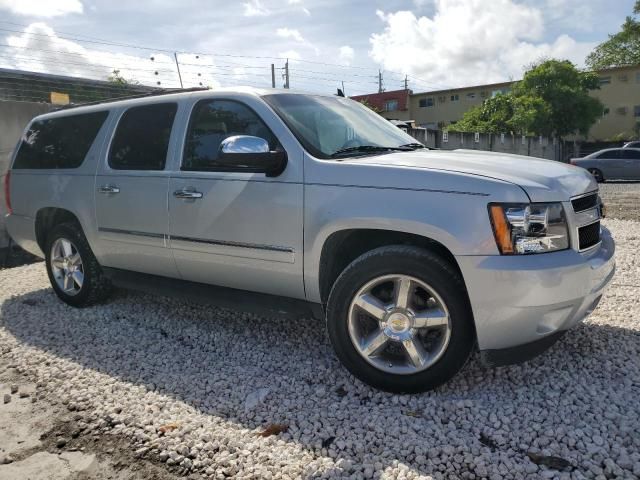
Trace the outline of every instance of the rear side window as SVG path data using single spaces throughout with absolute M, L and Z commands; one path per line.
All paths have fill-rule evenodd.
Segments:
M 33 122 L 21 140 L 13 167 L 15 169 L 65 169 L 78 168 L 83 162 L 100 129 L 108 115 L 106 111 L 66 116 Z
M 172 127 L 177 110 L 177 103 L 162 103 L 129 108 L 121 118 L 115 133 L 111 146 L 108 159 L 110 168 L 122 170 L 163 170 L 165 166 Z
M 620 157 L 621 151 L 619 150 L 612 150 L 601 153 L 595 158 L 602 159 L 619 159 Z

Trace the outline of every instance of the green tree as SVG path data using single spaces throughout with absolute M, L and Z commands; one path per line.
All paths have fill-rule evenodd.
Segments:
M 126 87 L 132 85 L 139 85 L 139 82 L 133 79 L 126 79 L 121 75 L 120 70 L 114 69 L 107 79 L 109 82 L 117 86 Z
M 462 120 L 455 125 L 455 129 L 461 131 L 475 131 L 485 133 L 504 133 L 508 132 L 562 137 L 577 132 L 587 134 L 590 128 L 602 113 L 604 108 L 600 101 L 590 96 L 589 91 L 600 88 L 597 74 L 581 72 L 569 61 L 545 60 L 530 67 L 521 81 L 515 83 L 511 91 L 486 100 L 480 105 L 466 112 Z
M 640 63 L 640 23 L 635 16 L 640 15 L 640 0 L 637 0 L 634 7 L 633 16 L 628 16 L 622 26 L 621 31 L 613 35 L 609 35 L 609 39 L 597 46 L 591 54 L 587 57 L 586 62 L 589 67 L 595 70 L 599 70 L 624 65 L 634 65 Z
M 542 118 L 533 118 L 526 128 L 533 133 L 559 137 L 578 132 L 586 135 L 591 127 L 602 114 L 604 107 L 599 100 L 589 95 L 590 91 L 600 88 L 598 75 L 590 72 L 580 72 L 570 61 L 546 60 L 530 68 L 525 74 L 523 80 L 517 83 L 513 89 L 513 95 L 517 97 L 529 97 L 535 101 L 542 101 L 546 105 L 541 111 L 545 112 Z
M 449 126 L 449 131 L 456 131 L 467 132 L 476 131 L 484 133 L 500 133 L 514 130 L 512 122 L 515 109 L 513 96 L 509 94 L 499 94 L 486 100 L 480 105 L 466 112 L 462 119 L 455 124 Z

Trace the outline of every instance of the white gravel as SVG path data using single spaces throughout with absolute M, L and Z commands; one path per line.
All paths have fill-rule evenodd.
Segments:
M 184 303 L 173 299 L 122 292 L 108 304 L 80 311 L 63 305 L 52 293 L 42 264 L 0 271 L 0 354 L 38 385 L 38 396 L 63 403 L 75 413 L 84 434 L 120 435 L 137 455 L 161 462 L 195 477 L 280 478 L 351 476 L 357 478 L 635 478 L 640 477 L 640 223 L 610 219 L 607 223 L 618 240 L 618 272 L 603 302 L 589 321 L 570 332 L 551 351 L 524 365 L 486 370 L 474 362 L 447 385 L 427 395 L 397 396 L 376 391 L 354 380 L 337 362 L 327 340 L 322 322 L 272 319 Z M 288 425 L 287 431 L 268 437 L 258 436 L 270 424 Z

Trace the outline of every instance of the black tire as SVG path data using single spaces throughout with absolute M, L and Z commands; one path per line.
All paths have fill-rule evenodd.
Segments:
M 605 179 L 600 169 L 595 168 L 591 168 L 587 170 L 592 174 L 597 183 L 604 183 Z
M 60 299 L 69 305 L 80 308 L 90 306 L 103 301 L 108 298 L 112 290 L 111 282 L 104 274 L 100 265 L 96 259 L 80 226 L 76 222 L 58 224 L 49 232 L 45 244 L 45 256 L 47 273 L 52 286 L 55 292 Z M 77 250 L 82 260 L 82 266 L 84 279 L 81 287 L 76 295 L 69 295 L 59 286 L 54 276 L 52 265 L 52 248 L 57 239 L 68 239 Z
M 327 308 L 327 326 L 330 339 L 337 355 L 345 367 L 356 377 L 373 387 L 387 391 L 399 393 L 416 393 L 431 390 L 448 381 L 467 363 L 475 343 L 475 330 L 469 300 L 463 280 L 457 270 L 441 257 L 424 249 L 410 246 L 397 245 L 381 247 L 368 252 L 357 258 L 343 271 L 334 284 L 329 296 Z M 449 312 L 451 323 L 451 335 L 445 351 L 436 362 L 425 370 L 405 375 L 389 373 L 376 368 L 364 359 L 355 347 L 349 335 L 348 314 L 352 299 L 365 284 L 375 278 L 394 274 L 410 275 L 429 284 L 444 301 Z

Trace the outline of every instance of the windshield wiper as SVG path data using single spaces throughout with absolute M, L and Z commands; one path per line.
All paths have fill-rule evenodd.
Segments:
M 387 146 L 361 145 L 359 146 L 349 147 L 338 150 L 331 154 L 331 157 L 337 157 L 348 154 L 353 153 L 370 153 L 374 152 L 397 151 L 409 151 L 413 149 L 406 146 L 393 147 Z
M 414 143 L 410 143 L 399 146 L 401 147 L 408 148 L 414 150 L 418 149 L 422 149 L 429 148 L 418 142 Z

